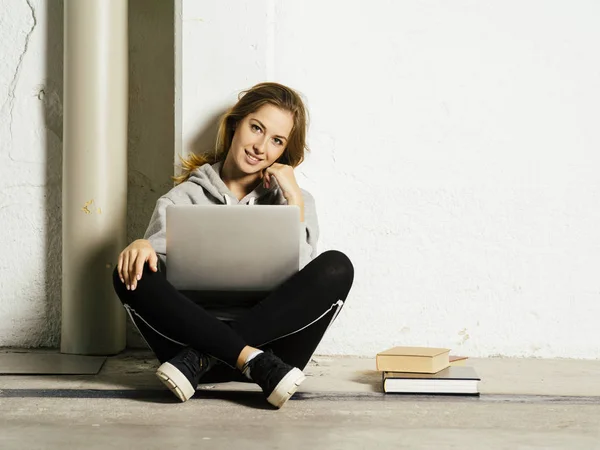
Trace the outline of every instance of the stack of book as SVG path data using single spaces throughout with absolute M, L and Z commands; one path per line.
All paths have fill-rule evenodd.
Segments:
M 450 349 L 423 347 L 395 347 L 381 352 L 376 355 L 377 370 L 382 372 L 383 388 L 385 393 L 463 395 L 479 395 L 478 385 L 480 380 L 473 367 L 465 366 L 466 357 L 450 356 Z

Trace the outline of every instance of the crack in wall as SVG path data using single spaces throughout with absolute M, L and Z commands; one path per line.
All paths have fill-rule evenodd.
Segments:
M 30 10 L 32 16 L 33 22 L 30 29 L 27 33 L 25 40 L 24 48 L 19 58 L 13 77 L 9 86 L 9 90 L 7 102 L 5 102 L 4 107 L 8 102 L 9 108 L 9 118 L 10 116 L 9 127 L 10 140 L 12 143 L 13 137 L 13 124 L 14 118 L 15 96 L 16 89 L 22 68 L 24 58 L 29 48 L 29 42 L 32 34 L 37 25 L 37 19 L 35 10 L 30 0 L 25 0 Z M 14 161 L 10 155 L 9 151 L 9 158 Z

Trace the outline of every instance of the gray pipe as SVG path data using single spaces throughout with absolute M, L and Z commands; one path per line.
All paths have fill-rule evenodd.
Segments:
M 112 273 L 119 253 L 126 245 L 127 172 L 128 57 L 128 0 L 65 0 L 64 69 L 64 128 L 62 204 L 63 261 L 61 352 L 86 355 L 107 355 L 119 353 L 125 346 L 125 313 L 112 288 Z

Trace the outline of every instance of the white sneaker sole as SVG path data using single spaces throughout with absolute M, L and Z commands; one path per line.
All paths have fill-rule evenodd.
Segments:
M 176 367 L 166 361 L 157 369 L 156 374 L 159 379 L 183 402 L 189 400 L 195 393 L 195 389 L 189 381 Z
M 269 403 L 278 408 L 281 408 L 285 403 L 296 391 L 300 385 L 306 378 L 302 371 L 298 368 L 294 368 L 289 372 L 288 372 L 282 380 L 281 380 L 267 399 Z

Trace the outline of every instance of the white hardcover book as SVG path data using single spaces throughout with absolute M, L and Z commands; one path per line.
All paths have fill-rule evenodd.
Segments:
M 473 367 L 466 366 L 462 367 L 456 367 L 452 366 L 434 374 L 393 372 L 383 372 L 383 388 L 385 393 L 428 394 L 448 394 L 479 395 L 478 385 L 480 380 Z

